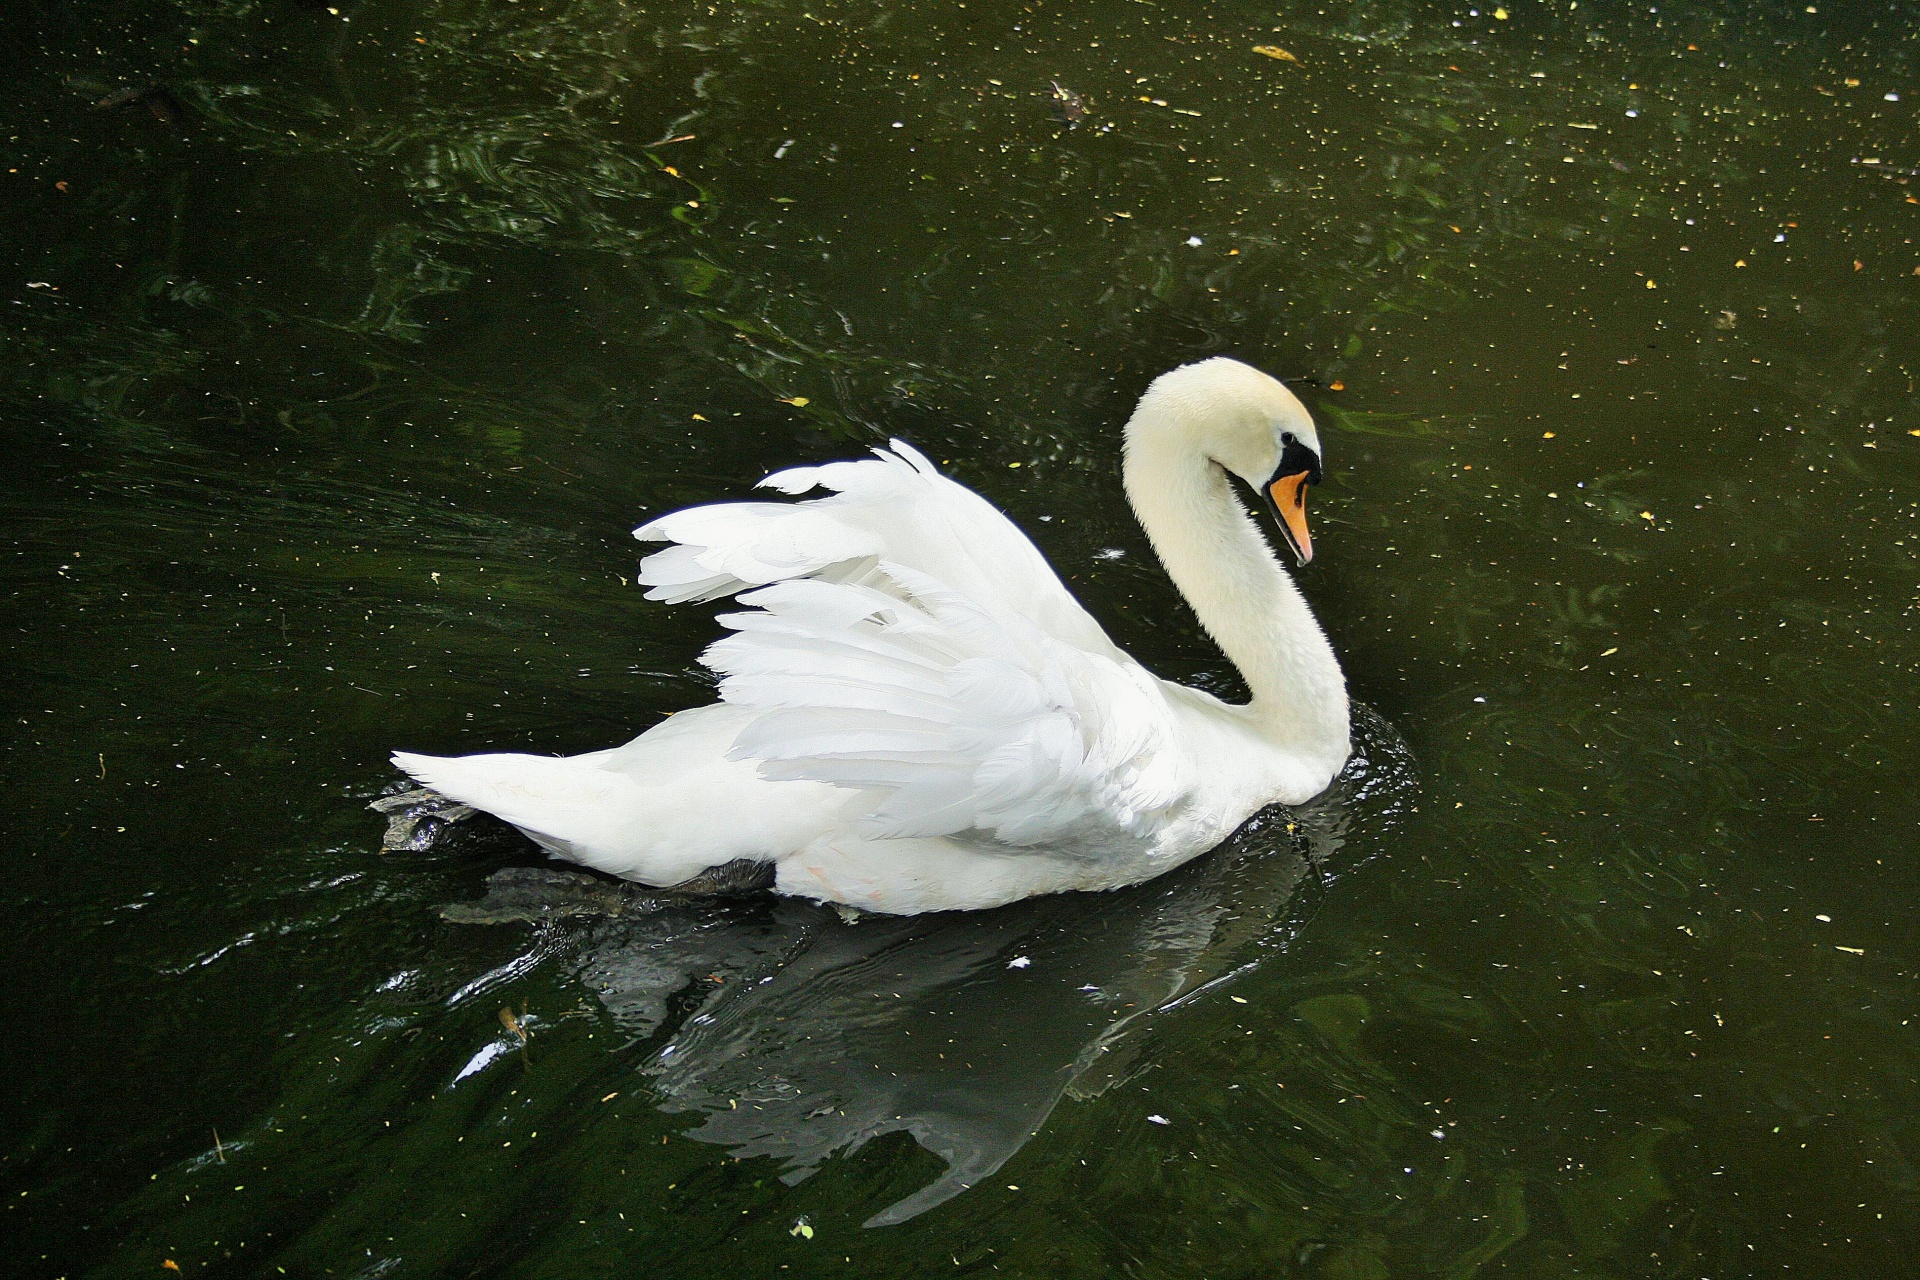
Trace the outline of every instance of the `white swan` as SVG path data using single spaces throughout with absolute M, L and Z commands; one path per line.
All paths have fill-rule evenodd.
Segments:
M 669 887 L 736 860 L 772 863 L 776 892 L 893 914 L 990 907 L 1046 892 L 1118 888 L 1154 877 L 1212 848 L 1263 806 L 1307 801 L 1328 784 L 1350 753 L 1345 677 L 1306 602 L 1231 489 L 1230 473 L 1265 495 L 1299 560 L 1312 556 L 1303 500 L 1321 465 L 1317 432 L 1304 406 L 1275 379 L 1236 361 L 1220 357 L 1170 371 L 1151 384 L 1125 429 L 1125 492 L 1168 573 L 1252 690 L 1244 707 L 1156 677 L 1114 645 L 1007 517 L 898 440 L 872 460 L 786 470 L 761 483 L 790 495 L 824 487 L 837 495 L 799 503 L 736 502 L 677 511 L 639 528 L 636 537 L 675 544 L 644 559 L 639 579 L 651 598 L 675 603 L 738 595 L 749 610 L 720 616 L 732 632 L 702 657 L 721 677 L 721 702 L 680 712 L 623 746 L 566 758 L 497 753 L 443 759 L 399 752 L 394 763 L 431 789 L 502 817 L 559 857 L 646 884 Z

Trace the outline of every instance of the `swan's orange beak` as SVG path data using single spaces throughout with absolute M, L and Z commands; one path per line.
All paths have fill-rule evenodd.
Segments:
M 1312 476 L 1311 470 L 1275 477 L 1267 486 L 1267 496 L 1285 537 L 1299 564 L 1304 565 L 1312 559 L 1313 551 L 1304 509 L 1306 490 Z

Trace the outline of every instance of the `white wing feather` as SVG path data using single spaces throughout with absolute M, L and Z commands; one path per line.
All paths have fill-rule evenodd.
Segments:
M 799 503 L 743 502 L 694 507 L 668 514 L 635 530 L 638 539 L 678 544 L 645 558 L 638 578 L 650 598 L 674 603 L 717 599 L 750 588 L 801 577 L 879 583 L 873 568 L 880 559 L 926 574 L 995 613 L 1018 616 L 1078 648 L 1120 659 L 1123 655 L 1068 590 L 1030 540 L 986 499 L 945 477 L 913 447 L 895 439 L 872 460 L 790 469 L 767 477 L 760 486 L 795 495 L 823 487 L 835 495 Z
M 767 779 L 820 781 L 879 793 L 863 824 L 869 836 L 900 838 L 976 834 L 1001 844 L 1094 852 L 1118 835 L 1145 840 L 1193 789 L 1159 682 L 1110 642 L 1023 533 L 982 497 L 942 476 L 912 447 L 896 440 L 873 459 L 777 472 L 761 484 L 793 495 L 824 487 L 836 495 L 796 504 L 729 503 L 674 512 L 636 530 L 637 537 L 676 544 L 643 560 L 640 578 L 651 598 L 675 602 L 739 596 L 755 610 L 720 617 L 735 634 L 712 645 L 702 660 L 721 675 L 724 701 L 760 713 L 735 742 L 731 758 L 756 760 Z
M 862 821 L 867 834 L 879 837 L 953 836 L 974 831 L 1001 844 L 1093 853 L 1117 836 L 1147 840 L 1192 789 L 1169 710 L 1154 678 L 1135 663 L 1078 650 L 1016 616 L 998 615 L 924 574 L 882 561 L 881 571 L 906 598 L 858 583 L 797 579 L 769 586 L 740 597 L 756 611 L 721 616 L 735 634 L 714 644 L 702 660 L 722 676 L 721 695 L 728 703 L 761 713 L 736 740 L 732 758 L 757 760 L 766 778 L 814 780 L 878 792 L 883 796 Z

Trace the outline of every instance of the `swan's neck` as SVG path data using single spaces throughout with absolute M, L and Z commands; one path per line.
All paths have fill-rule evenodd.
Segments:
M 1226 472 L 1177 433 L 1159 430 L 1137 417 L 1128 430 L 1125 478 L 1127 495 L 1160 560 L 1208 632 L 1238 669 L 1253 694 L 1249 709 L 1268 738 L 1283 746 L 1346 750 L 1349 727 L 1345 681 L 1332 648 L 1291 577 L 1280 566 L 1269 543 L 1232 491 Z

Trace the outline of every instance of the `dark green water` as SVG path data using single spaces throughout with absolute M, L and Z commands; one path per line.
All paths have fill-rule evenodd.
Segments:
M 1353 3 L 719 3 L 106 1 L 8 7 L 0 244 L 10 1067 L 0 1159 L 8 1273 L 43 1276 L 421 1276 L 1672 1277 L 1920 1275 L 1920 1017 L 1913 792 L 1920 594 L 1920 181 L 1861 160 L 1919 168 L 1913 11 L 1883 4 Z M 391 781 L 387 750 L 593 749 L 701 699 L 710 611 L 649 606 L 629 583 L 641 516 L 739 493 L 767 470 L 906 435 L 1014 515 L 1128 647 L 1164 674 L 1230 692 L 1236 680 L 1159 573 L 1118 492 L 1118 424 L 1154 372 L 1221 351 L 1299 380 L 1328 446 L 1308 590 L 1367 705 L 1366 760 L 1327 798 L 1152 886 L 947 919 L 846 924 L 805 904 L 742 903 L 623 922 L 456 928 L 434 916 L 511 856 L 382 858 L 366 801 Z M 1077 129 L 1049 115 L 1050 77 L 1087 98 Z M 171 95 L 96 109 L 123 85 Z

